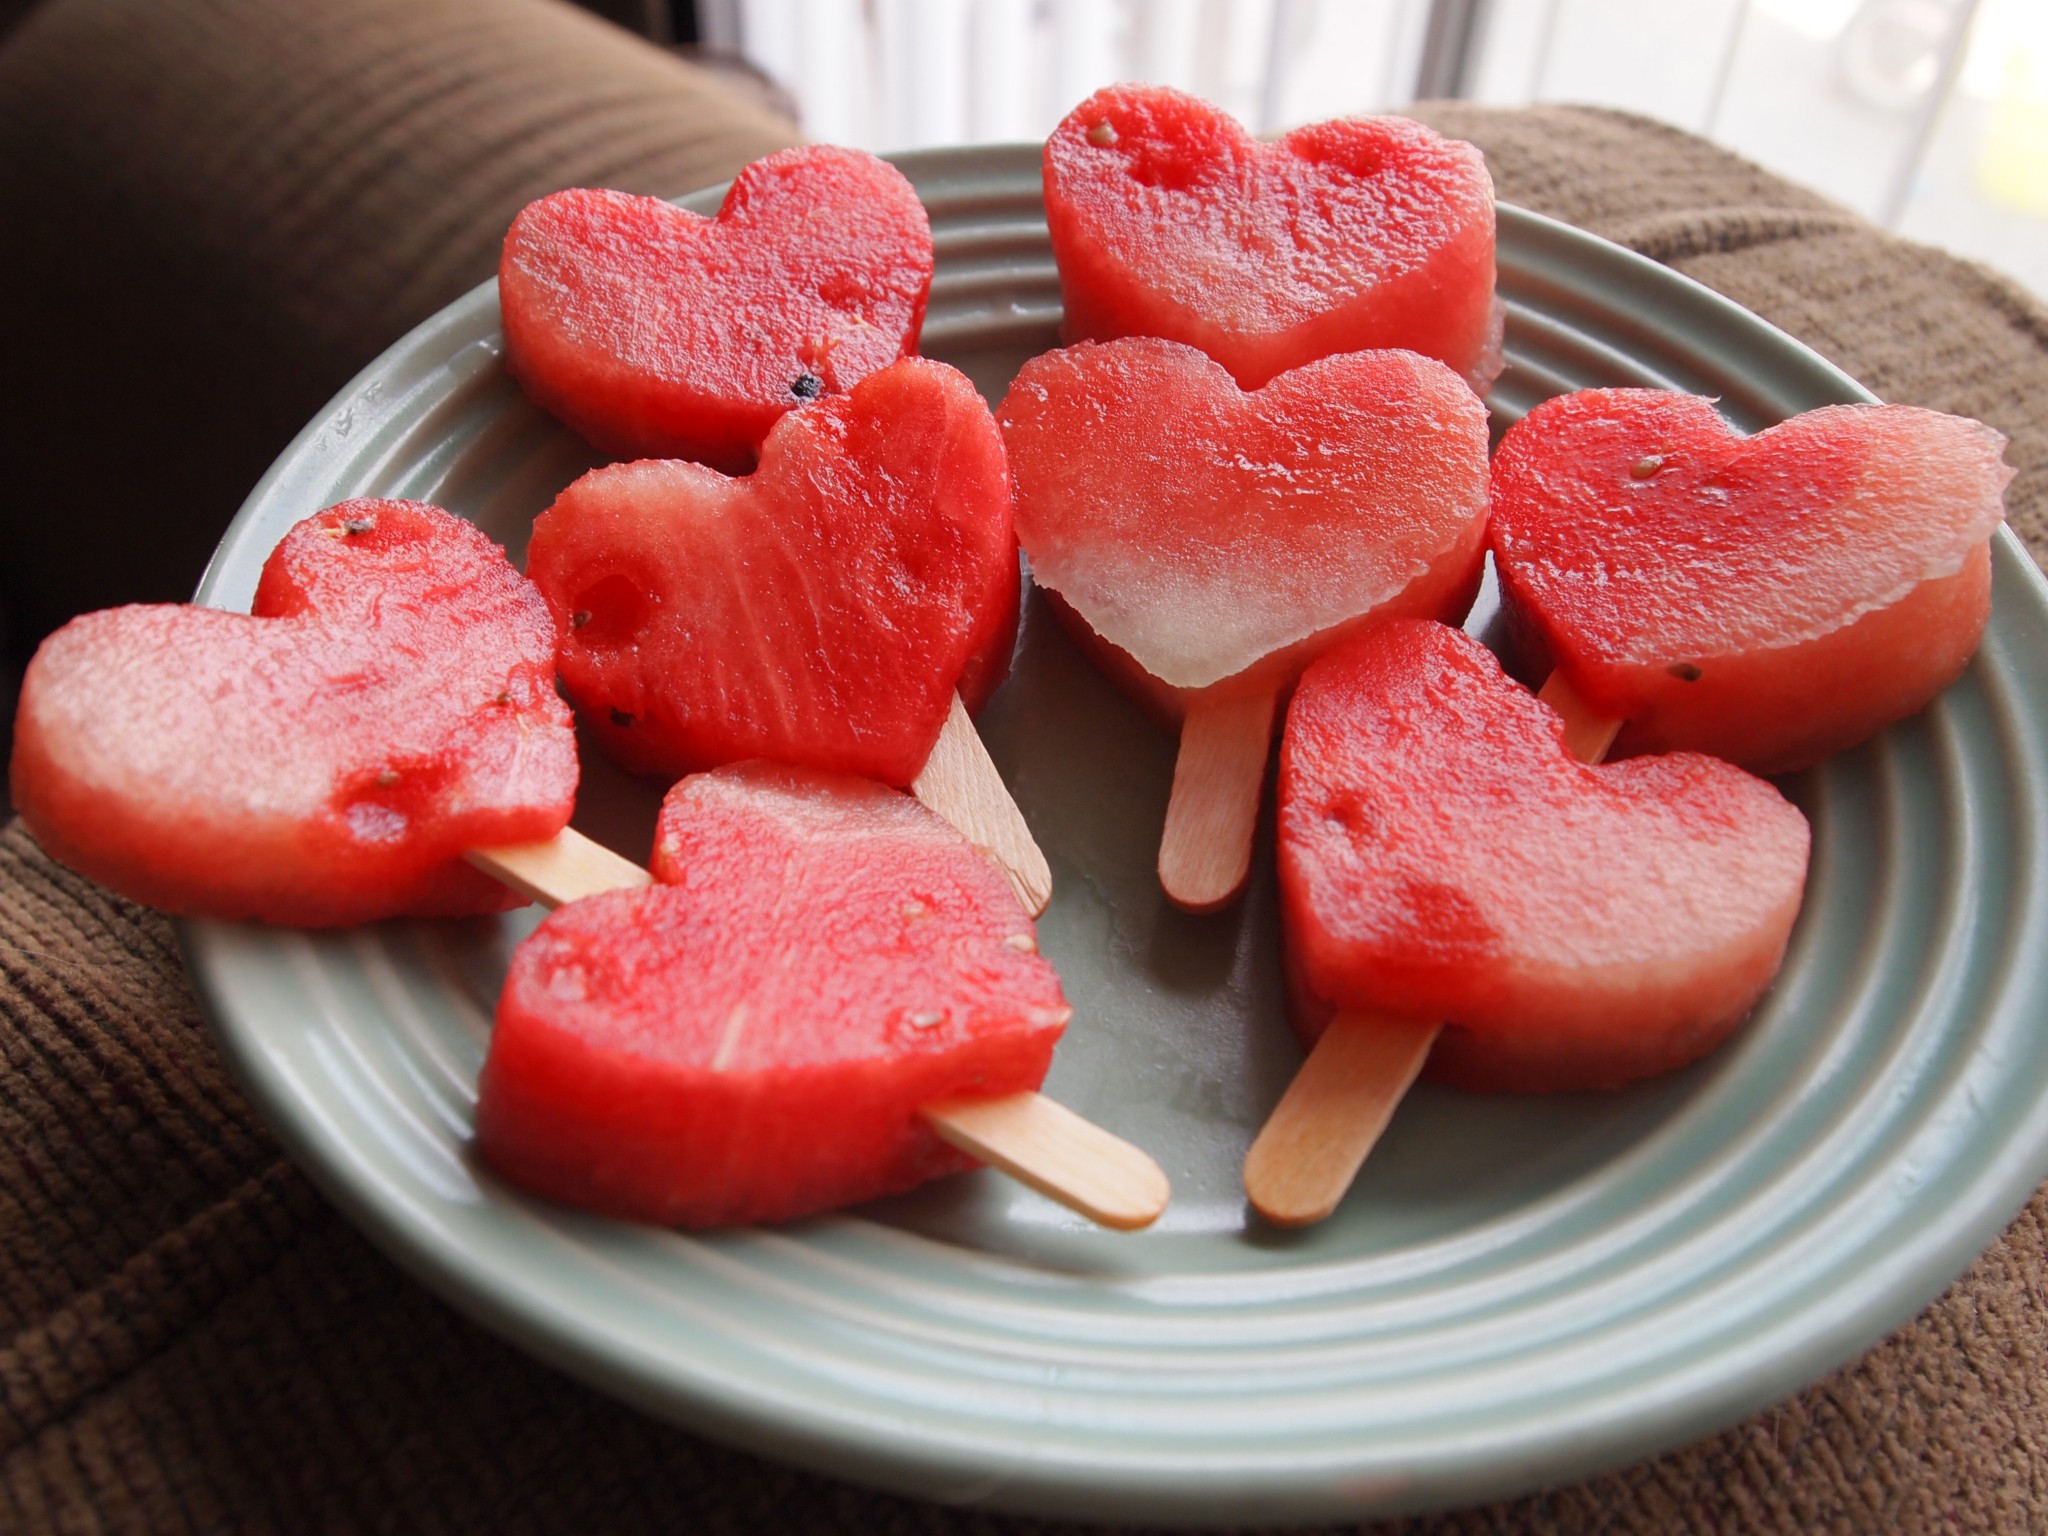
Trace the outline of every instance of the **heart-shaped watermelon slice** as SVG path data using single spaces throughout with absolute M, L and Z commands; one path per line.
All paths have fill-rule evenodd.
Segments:
M 1247 393 L 1208 355 L 1176 341 L 1136 338 L 1051 352 L 1026 362 L 998 410 L 1017 490 L 1016 528 L 1037 583 L 1056 596 L 1083 641 L 1119 682 L 1155 709 L 1177 718 L 1214 692 L 1282 692 L 1318 651 L 1373 615 L 1457 617 L 1470 605 L 1483 561 L 1487 512 L 1486 409 L 1447 366 L 1409 351 L 1350 352 L 1300 366 Z
M 1246 389 L 1324 355 L 1367 349 L 1407 348 L 1442 360 L 1483 393 L 1501 368 L 1502 311 L 1495 298 L 1495 214 L 1491 179 L 1478 149 L 1398 117 L 1340 119 L 1299 128 L 1270 145 L 1253 140 L 1231 116 L 1196 98 L 1163 87 L 1120 84 L 1095 93 L 1066 116 L 1045 145 L 1043 171 L 1047 221 L 1061 282 L 1067 341 L 1153 334 L 1187 342 L 1218 358 Z
M 1445 1023 L 1426 1069 L 1436 1079 L 1488 1091 L 1603 1088 L 1680 1066 L 1711 1050 L 1739 1026 L 1775 975 L 1801 901 L 1810 843 L 1805 819 L 1770 785 L 1722 761 L 1690 752 L 1591 767 L 1567 755 L 1558 715 L 1504 675 L 1491 654 L 1464 633 L 1422 621 L 1390 621 L 1329 652 L 1306 671 L 1289 709 L 1281 754 L 1278 866 L 1298 1028 L 1311 1043 L 1337 1007 Z
M 913 799 L 870 782 L 755 762 L 689 778 L 669 792 L 657 831 L 654 888 L 598 896 L 558 909 L 514 953 L 478 1091 L 477 1136 L 484 1157 L 516 1184 L 557 1200 L 629 1218 L 694 1227 L 784 1220 L 891 1193 L 975 1165 L 921 1121 L 918 1108 L 958 1095 L 990 1096 L 1037 1088 L 1069 1013 L 1053 968 L 1038 955 L 1033 927 L 995 865 Z
M 743 169 L 712 220 L 649 197 L 576 188 L 541 199 L 520 212 L 506 236 L 499 277 L 508 367 L 533 399 L 605 452 L 619 457 L 682 456 L 742 472 L 779 416 L 813 398 L 845 392 L 862 378 L 916 351 L 934 265 L 928 219 L 909 182 L 889 164 L 857 150 L 814 145 L 773 154 Z
M 391 917 L 501 911 L 522 899 L 459 860 L 466 848 L 549 839 L 568 823 L 578 776 L 571 717 L 553 689 L 554 626 L 538 593 L 476 527 L 434 506 L 366 499 L 337 505 L 293 527 L 264 566 L 251 616 L 186 605 L 131 606 L 84 615 L 46 639 L 23 678 L 11 772 L 12 796 L 33 833 L 56 858 L 129 897 L 171 911 L 312 927 Z
M 2003 518 L 2004 436 L 1976 422 L 1904 405 L 1824 407 L 1744 438 L 1702 397 L 1652 390 L 1596 390 L 1557 397 L 1540 405 L 1506 434 L 1494 461 L 1492 534 L 1516 670 L 1533 681 L 1558 668 L 1588 707 L 1623 722 L 1617 753 L 1698 749 L 1768 774 L 1803 768 L 1920 708 L 1963 671 L 1989 617 L 1989 539 Z
M 972 707 L 1006 671 L 1020 583 L 1002 436 L 966 376 L 940 363 L 909 358 L 778 422 L 751 477 L 732 478 L 695 463 L 652 460 L 597 469 L 574 482 L 535 523 L 528 568 L 559 623 L 561 677 L 597 738 L 627 767 L 669 777 L 755 756 L 909 785 L 924 765 L 958 690 Z

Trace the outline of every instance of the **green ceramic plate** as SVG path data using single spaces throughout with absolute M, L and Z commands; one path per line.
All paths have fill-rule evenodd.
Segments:
M 1155 1153 L 1175 1181 L 1176 1202 L 1154 1231 L 1103 1233 L 992 1174 L 965 1176 L 888 1203 L 788 1227 L 697 1237 L 604 1222 L 521 1197 L 480 1166 L 469 1146 L 474 1086 L 507 953 L 535 919 L 382 926 L 329 935 L 190 923 L 187 948 L 228 1053 L 266 1116 L 319 1183 L 406 1267 L 484 1323 L 592 1383 L 702 1432 L 811 1467 L 931 1497 L 1043 1512 L 1209 1524 L 1354 1515 L 1480 1500 L 1587 1473 L 1714 1431 L 1825 1372 L 1910 1317 L 1991 1240 L 2048 1170 L 2043 801 L 2048 792 L 2048 591 L 2014 540 L 2000 536 L 1991 632 L 1968 676 L 1924 715 L 1789 785 L 1816 830 L 1812 884 L 1782 980 L 1742 1036 L 1695 1069 L 1612 1096 L 1485 1099 L 1416 1091 L 1335 1220 L 1289 1236 L 1250 1223 L 1238 1183 L 1242 1151 L 1299 1059 L 1282 1018 L 1271 879 L 1229 915 L 1190 919 L 1162 902 L 1151 873 L 1174 747 L 1090 669 L 1033 602 L 1015 675 L 986 714 L 984 734 L 1053 863 L 1058 892 L 1040 934 L 1078 1009 L 1047 1090 Z M 418 328 L 351 384 L 259 485 L 220 548 L 201 598 L 245 606 L 265 554 L 293 520 L 349 495 L 428 497 L 472 517 L 519 555 L 532 517 L 590 460 L 580 443 L 527 405 L 501 369 L 496 295 L 487 285 Z M 1503 208 L 1500 247 L 1510 366 L 1492 402 L 1502 425 L 1551 392 L 1592 384 L 1668 385 L 1715 394 L 1742 427 L 1866 393 L 1811 352 L 1701 286 L 1592 237 Z M 924 346 L 967 369 L 993 400 L 1024 356 L 1054 345 L 1059 297 L 1041 215 L 1035 150 L 922 153 L 902 160 L 931 210 L 939 258 Z M 578 825 L 644 857 L 654 792 L 591 762 Z

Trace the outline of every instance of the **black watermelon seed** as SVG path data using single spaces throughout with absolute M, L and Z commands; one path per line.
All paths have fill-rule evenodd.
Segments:
M 1677 662 L 1669 665 L 1666 670 L 1672 676 L 1681 681 L 1690 683 L 1700 680 L 1703 671 L 1696 665 L 1686 662 Z
M 610 712 L 612 723 L 616 726 L 622 728 L 630 727 L 634 722 L 634 716 L 630 713 L 619 708 L 613 707 Z
M 801 400 L 813 400 L 820 396 L 824 388 L 823 380 L 815 374 L 805 372 L 797 377 L 790 385 L 791 394 Z

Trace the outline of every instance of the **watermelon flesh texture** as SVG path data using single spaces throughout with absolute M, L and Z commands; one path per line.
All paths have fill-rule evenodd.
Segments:
M 1555 1091 L 1609 1087 L 1686 1064 L 1721 1043 L 1749 1013 L 1776 973 L 1801 901 L 1810 844 L 1805 819 L 1771 786 L 1722 761 L 1689 752 L 1589 767 L 1567 755 L 1557 714 L 1504 675 L 1492 655 L 1464 633 L 1421 621 L 1391 621 L 1328 653 L 1306 672 L 1288 711 L 1280 767 L 1279 871 L 1298 1029 L 1310 1044 L 1339 1007 L 1446 1023 L 1425 1070 L 1435 1080 L 1482 1090 Z
M 1591 707 L 1625 722 L 1616 753 L 1702 750 L 1767 774 L 1804 768 L 1919 709 L 1960 674 L 1978 645 L 1990 607 L 1989 539 L 2003 518 L 2004 437 L 1976 422 L 1909 406 L 1827 406 L 1745 439 L 1701 397 L 1649 390 L 1597 390 L 1547 400 L 1507 433 L 1494 462 L 1492 535 L 1516 672 L 1534 681 L 1559 667 Z
M 1216 358 L 1248 389 L 1321 356 L 1365 349 L 1406 348 L 1442 360 L 1482 394 L 1501 370 L 1502 310 L 1495 297 L 1495 213 L 1491 179 L 1479 149 L 1399 117 L 1341 119 L 1303 127 L 1268 145 L 1252 139 L 1233 118 L 1205 102 L 1162 86 L 1117 85 L 1097 92 L 1070 112 L 1047 141 L 1042 162 L 1047 221 L 1062 287 L 1064 340 L 1150 335 L 1188 342 Z
M 578 776 L 571 718 L 553 689 L 553 623 L 538 594 L 485 535 L 458 517 L 422 503 L 367 500 L 339 504 L 293 527 L 264 566 L 251 616 L 185 605 L 130 606 L 84 615 L 48 638 L 27 671 L 17 717 L 10 790 L 28 825 L 54 857 L 125 895 L 169 912 L 307 926 L 507 910 L 525 900 L 460 860 L 465 848 L 548 839 L 568 823 Z
M 509 228 L 499 269 L 508 369 L 536 402 L 612 457 L 682 456 L 743 473 L 776 419 L 807 400 L 845 392 L 862 378 L 916 351 L 934 266 L 928 219 L 909 182 L 889 164 L 857 150 L 813 145 L 773 154 L 744 168 L 712 220 L 655 199 L 606 190 L 570 189 L 528 204 Z
M 956 1094 L 993 1095 L 1036 1089 L 1069 1013 L 1055 972 L 1037 953 L 1033 926 L 995 865 L 909 797 L 866 781 L 753 762 L 686 779 L 670 792 L 660 819 L 652 868 L 663 885 L 588 899 L 557 910 L 514 954 L 478 1091 L 477 1134 L 483 1156 L 513 1183 L 553 1199 L 627 1218 L 693 1227 L 780 1221 L 891 1193 L 974 1165 L 917 1119 L 918 1107 Z
M 942 364 L 912 358 L 783 419 L 769 435 L 756 473 L 736 479 L 691 462 L 652 460 L 600 468 L 575 481 L 535 523 L 528 568 L 556 617 L 561 678 L 597 740 L 627 768 L 668 777 L 757 756 L 907 785 L 917 776 L 947 717 L 956 687 L 984 696 L 1007 668 L 1020 582 L 1001 434 L 966 376 Z
M 1388 615 L 1457 618 L 1470 606 L 1483 563 L 1487 509 L 1486 410 L 1447 366 L 1409 351 L 1362 352 L 1318 359 L 1247 393 L 1200 350 L 1162 339 L 1137 338 L 1046 353 L 1025 364 L 998 410 L 1017 490 L 1016 528 L 1037 582 L 1110 677 L 1156 712 L 1175 719 L 1209 699 L 1254 691 L 1283 692 L 1315 654 L 1360 625 Z

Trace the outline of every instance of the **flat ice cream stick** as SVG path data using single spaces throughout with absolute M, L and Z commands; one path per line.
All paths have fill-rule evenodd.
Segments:
M 1148 1154 L 1038 1093 L 1029 1091 L 988 1098 L 958 1097 L 923 1107 L 921 1116 L 945 1140 L 1061 1204 L 1108 1227 L 1126 1231 L 1149 1225 L 1163 1211 L 1171 1191 L 1166 1175 Z M 554 907 L 608 890 L 641 888 L 654 883 L 648 871 L 569 828 L 546 842 L 470 851 L 468 861 L 541 903 Z
M 1183 909 L 1198 913 L 1214 912 L 1236 900 L 1248 880 L 1261 791 L 1270 749 L 1277 695 L 1271 692 L 1228 697 L 1196 707 L 1184 719 L 1158 862 L 1159 879 L 1168 898 Z
M 1281 1226 L 1302 1226 L 1322 1221 L 1334 1211 L 1421 1068 L 1441 1026 L 1359 1010 L 1345 1010 L 1332 1020 L 1248 1151 L 1243 1180 L 1254 1209 L 1267 1220 Z
M 642 887 L 652 883 L 652 876 L 646 870 L 568 827 L 554 838 L 532 843 L 473 849 L 464 855 L 469 863 L 530 898 L 551 907 L 610 890 Z
M 1150 1156 L 1039 1093 L 1027 1091 L 991 1098 L 957 1098 L 923 1106 L 921 1116 L 942 1139 L 1067 1207 L 1113 1230 L 1133 1230 L 1150 1225 L 1163 1211 L 1171 1193 L 1166 1174 Z
M 1593 710 L 1577 693 L 1561 670 L 1553 670 L 1538 694 L 1538 698 L 1548 705 L 1564 719 L 1566 749 L 1583 762 L 1596 763 L 1604 758 L 1624 722 L 1620 719 L 1608 717 Z
M 980 738 L 962 700 L 956 692 L 945 727 L 911 789 L 913 796 L 1001 864 L 1022 904 L 1033 919 L 1042 914 L 1051 899 L 1052 879 L 1049 866 Z
M 1243 1177 L 1250 1204 L 1264 1219 L 1283 1226 L 1310 1225 L 1332 1215 L 1423 1065 L 1442 1025 L 1359 1010 L 1342 1010 L 1320 1036 L 1247 1153 Z M 1555 670 L 1537 696 L 1565 718 L 1565 747 L 1584 762 L 1599 762 L 1622 724 L 1593 712 Z

